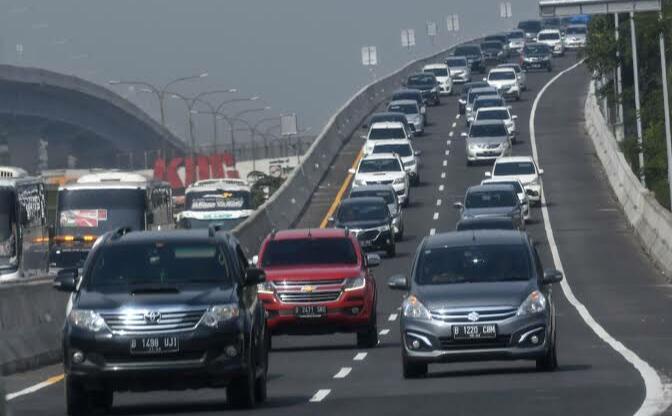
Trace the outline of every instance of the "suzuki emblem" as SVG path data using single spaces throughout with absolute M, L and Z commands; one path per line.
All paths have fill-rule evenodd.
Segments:
M 149 311 L 151 312 L 146 312 L 144 315 L 145 322 L 152 324 L 158 324 L 161 319 L 161 313 L 157 311 Z
M 472 322 L 475 322 L 479 320 L 480 319 L 480 315 L 476 312 L 471 312 L 467 315 L 467 319 Z

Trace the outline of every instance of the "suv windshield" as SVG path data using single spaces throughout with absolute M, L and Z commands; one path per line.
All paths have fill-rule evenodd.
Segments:
M 213 190 L 209 191 L 191 191 L 186 193 L 185 202 L 185 210 L 199 211 L 234 210 L 242 210 L 251 209 L 251 193 L 247 191 L 234 191 Z
M 356 265 L 358 261 L 354 246 L 349 238 L 319 238 L 317 239 L 301 239 L 273 240 L 268 243 L 262 257 L 261 261 L 262 267 L 274 267 L 308 265 L 324 265 L 333 264 Z
M 587 31 L 586 27 L 570 27 L 566 29 L 566 34 L 570 35 L 579 34 L 585 34 L 588 32 Z
M 358 190 L 351 193 L 349 198 L 373 197 L 379 197 L 384 199 L 387 204 L 395 204 L 395 199 L 393 191 L 376 190 L 377 191 L 371 190 L 364 190 L 360 191 Z
M 474 191 L 467 194 L 465 202 L 465 208 L 469 209 L 476 208 L 487 208 L 510 207 L 515 206 L 517 198 L 513 191 L 501 190 L 488 190 L 486 191 Z
M 543 44 L 535 44 L 533 45 L 529 45 L 525 46 L 524 50 L 524 54 L 537 55 L 541 55 L 550 54 L 550 50 L 548 46 Z
M 398 139 L 402 139 L 406 138 L 406 136 L 403 128 L 374 128 L 370 130 L 368 138 L 370 140 L 375 140 Z
M 422 285 L 499 282 L 510 281 L 528 281 L 531 277 L 531 264 L 528 252 L 523 244 L 507 245 L 482 245 L 459 247 L 441 247 L 423 250 L 418 260 L 415 280 L 417 284 Z
M 484 110 L 477 112 L 477 120 L 505 120 L 509 118 L 509 113 L 505 110 Z
M 494 175 L 498 176 L 521 175 L 532 175 L 536 173 L 536 171 L 533 163 L 529 162 L 506 162 L 504 163 L 496 163 L 494 169 Z
M 215 283 L 221 286 L 231 287 L 232 282 L 227 255 L 215 243 L 159 241 L 120 243 L 104 246 L 99 249 L 90 272 L 85 279 L 84 286 L 90 290 L 129 288 L 140 286 L 172 286 L 196 283 Z
M 542 33 L 538 35 L 538 40 L 542 41 L 543 40 L 560 40 L 560 35 L 557 33 Z
M 479 47 L 475 46 L 461 46 L 454 49 L 454 55 L 461 56 L 467 56 L 480 55 L 481 52 Z
M 364 160 L 360 163 L 359 170 L 360 173 L 383 172 L 396 172 L 402 170 L 397 159 L 370 159 Z
M 432 73 L 433 74 L 438 77 L 447 77 L 448 75 L 448 70 L 445 68 L 429 68 L 424 70 L 424 72 Z
M 490 137 L 505 136 L 508 134 L 505 126 L 502 122 L 501 124 L 473 124 L 469 132 L 469 137 Z
M 394 104 L 388 106 L 387 110 L 391 112 L 398 112 L 406 114 L 415 114 L 419 113 L 418 109 L 416 104 L 404 104 L 402 105 L 398 104 Z
M 488 79 L 492 81 L 493 80 L 515 80 L 516 76 L 515 71 L 494 71 L 489 74 L 489 75 Z
M 464 67 L 468 66 L 466 58 L 459 57 L 461 58 L 447 58 L 446 60 L 446 64 L 450 67 Z
M 380 145 L 376 145 L 373 150 L 373 154 L 380 153 L 395 153 L 402 157 L 407 157 L 413 155 L 411 148 L 409 144 L 382 144 Z
M 144 230 L 146 201 L 145 190 L 141 189 L 88 189 L 70 190 L 66 189 L 58 192 L 58 213 L 57 234 L 68 234 L 81 235 L 88 234 L 99 235 L 122 226 L 129 226 L 135 230 Z
M 528 33 L 537 33 L 542 29 L 541 22 L 537 21 L 523 21 L 518 24 L 518 28 Z
M 388 217 L 388 212 L 387 205 L 383 203 L 352 203 L 348 204 L 344 204 L 339 208 L 337 216 L 339 222 L 346 223 L 356 221 L 385 221 Z
M 408 76 L 407 85 L 410 88 L 416 87 L 427 88 L 433 87 L 436 83 L 436 79 L 433 75 L 425 74 L 420 74 L 416 75 Z

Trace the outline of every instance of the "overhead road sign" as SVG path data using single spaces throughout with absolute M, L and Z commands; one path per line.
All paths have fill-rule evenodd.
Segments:
M 661 0 L 542 0 L 539 2 L 540 14 L 543 17 L 555 17 L 581 15 L 591 15 L 621 13 L 636 12 L 661 11 Z

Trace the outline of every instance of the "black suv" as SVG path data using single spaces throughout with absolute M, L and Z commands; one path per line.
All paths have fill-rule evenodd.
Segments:
M 227 398 L 234 407 L 249 408 L 266 399 L 269 341 L 263 304 L 257 301 L 257 285 L 266 281 L 264 272 L 250 266 L 238 242 L 231 234 L 212 226 L 208 229 L 161 232 L 132 232 L 128 229 L 120 229 L 103 235 L 93 247 L 84 264 L 82 275 L 78 277 L 77 270 L 61 270 L 53 284 L 59 290 L 73 292 L 63 332 L 63 345 L 67 410 L 69 415 L 89 415 L 98 410 L 107 411 L 112 407 L 114 391 L 143 391 L 227 387 Z
M 405 86 L 410 89 L 416 89 L 421 91 L 423 98 L 427 103 L 435 106 L 440 104 L 440 86 L 434 74 L 424 73 L 418 73 L 409 76 L 406 81 Z
M 552 52 L 549 46 L 539 43 L 528 43 L 523 49 L 521 53 L 521 66 L 524 71 L 528 71 L 532 69 L 545 69 L 550 73 L 552 70 L 552 64 L 551 60 L 552 56 Z
M 362 249 L 369 251 L 384 250 L 388 257 L 394 257 L 396 254 L 393 219 L 386 202 L 382 197 L 360 197 L 344 199 L 340 204 L 335 217 L 329 220 L 335 228 L 347 228 L 356 235 Z
M 485 65 L 483 61 L 483 53 L 479 45 L 467 44 L 469 45 L 462 45 L 455 48 L 452 54 L 455 56 L 462 56 L 466 57 L 472 71 L 477 71 L 481 73 L 485 73 Z

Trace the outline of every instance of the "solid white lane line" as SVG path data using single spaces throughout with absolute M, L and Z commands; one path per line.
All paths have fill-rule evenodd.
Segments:
M 441 174 L 441 178 L 444 179 L 446 178 L 446 172 L 442 172 Z
M 443 166 L 446 167 L 447 165 L 447 160 L 443 160 Z
M 310 402 L 320 402 L 330 394 L 331 390 L 329 389 L 322 389 L 317 391 L 314 395 L 309 401 Z
M 436 231 L 436 229 L 435 228 L 431 228 L 429 234 L 431 235 L 435 235 Z
M 433 220 L 438 220 L 439 216 L 439 213 L 437 212 L 435 212 L 433 216 Z
M 352 370 L 352 368 L 350 367 L 343 367 L 332 377 L 335 379 L 342 379 L 348 376 Z
M 383 335 L 388 335 L 390 333 L 390 329 L 384 329 L 380 331 L 379 334 L 380 335 L 385 336 Z
M 441 199 L 437 199 L 436 204 L 437 206 L 441 206 L 442 202 L 442 201 Z
M 579 301 L 573 292 L 566 275 L 561 284 L 564 295 L 594 333 L 627 361 L 634 366 L 644 381 L 645 389 L 645 398 L 634 416 L 654 415 L 662 413 L 672 404 L 672 385 L 664 385 L 659 375 L 654 368 L 622 343 L 609 334 L 594 318 L 584 304 Z M 534 100 L 529 121 L 529 128 L 533 158 L 539 164 L 534 123 L 538 104 L 546 89 L 563 75 L 581 65 L 584 60 L 581 61 L 559 73 L 543 86 Z M 541 197 L 542 214 L 545 229 L 555 266 L 559 270 L 564 272 L 564 270 L 555 239 L 546 202 L 545 193 L 542 192 Z
M 454 128 L 456 127 L 457 123 L 455 122 L 453 122 L 451 127 Z
M 397 318 L 398 314 L 394 313 L 389 315 L 388 321 L 395 321 Z
M 355 361 L 362 361 L 367 357 L 368 353 L 364 352 L 362 352 L 356 354 L 353 359 Z
M 42 382 L 26 388 L 17 392 L 8 394 L 6 396 L 6 400 L 10 401 L 16 398 L 34 393 L 42 389 L 57 383 L 63 380 L 64 376 L 63 375 L 59 375 L 50 378 Z
M 444 189 L 444 185 L 440 185 L 439 187 L 439 191 L 443 191 Z

